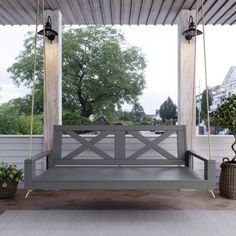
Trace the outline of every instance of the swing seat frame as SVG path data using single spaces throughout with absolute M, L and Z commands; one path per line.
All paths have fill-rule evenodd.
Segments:
M 53 146 L 52 150 L 42 152 L 25 161 L 24 167 L 25 175 L 24 183 L 26 189 L 214 189 L 216 186 L 216 174 L 215 161 L 206 159 L 192 151 L 187 150 L 185 125 L 175 125 L 158 126 L 150 125 L 131 126 L 113 125 L 91 125 L 87 126 L 63 125 L 55 125 L 54 129 Z M 63 141 L 64 134 L 75 140 L 76 145 L 73 151 L 65 153 Z M 41 174 L 36 177 L 36 162 L 46 157 L 47 163 L 47 169 Z M 193 166 L 194 158 L 204 163 L 204 176 L 201 176 L 195 172 Z M 176 151 L 172 152 L 168 150 L 168 144 L 164 143 L 171 136 L 176 138 Z M 129 142 L 131 137 L 141 144 L 139 148 L 130 152 L 133 144 Z M 109 136 L 109 141 L 106 145 L 109 151 L 101 149 L 101 142 Z M 152 135 L 151 139 L 142 133 L 148 131 L 159 133 L 161 135 Z M 151 151 L 157 154 L 151 157 L 146 154 Z M 93 135 L 86 135 L 85 132 L 91 132 Z

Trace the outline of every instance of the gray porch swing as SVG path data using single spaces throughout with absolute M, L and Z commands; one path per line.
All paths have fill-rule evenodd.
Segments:
M 53 147 L 52 150 L 42 152 L 32 157 L 32 139 L 33 117 L 34 93 L 33 91 L 30 149 L 29 159 L 25 160 L 25 178 L 24 180 L 25 188 L 29 190 L 26 196 L 34 189 L 208 189 L 214 197 L 213 190 L 216 184 L 215 175 L 215 161 L 210 159 L 209 154 L 209 160 L 191 151 L 187 150 L 185 126 L 181 125 L 174 126 L 174 125 L 159 126 L 151 125 L 129 126 L 115 125 L 104 126 L 100 125 L 78 126 L 72 125 L 54 125 Z M 193 169 L 193 157 L 204 163 L 204 176 L 200 177 Z M 47 169 L 41 174 L 36 177 L 36 162 L 45 157 L 47 158 Z M 73 144 L 74 150 L 68 153 L 63 147 L 64 133 L 75 141 Z M 175 151 L 170 151 L 163 143 L 172 137 L 176 137 L 175 146 Z M 161 131 L 157 137 L 150 138 L 143 135 L 143 131 Z M 93 135 L 81 135 L 85 131 L 93 132 Z M 134 147 L 131 137 L 135 138 L 138 144 Z M 148 150 L 152 150 L 152 156 L 147 155 Z M 34 92 L 35 76 L 34 71 L 33 88 Z M 35 36 L 35 49 L 37 42 L 37 36 Z M 36 20 L 36 33 L 37 31 L 37 18 Z M 204 33 L 204 21 L 203 23 L 203 35 Z

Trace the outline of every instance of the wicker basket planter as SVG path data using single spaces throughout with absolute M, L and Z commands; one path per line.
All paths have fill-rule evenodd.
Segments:
M 11 198 L 15 196 L 17 188 L 18 183 L 10 181 L 7 182 L 7 187 L 5 188 L 4 189 L 1 185 L 0 188 L 0 199 Z
M 221 165 L 221 171 L 219 185 L 220 195 L 227 198 L 234 199 L 236 200 L 236 162 L 234 161 L 229 161 L 230 160 L 228 158 L 224 158 L 223 161 L 223 163 Z M 228 161 L 224 161 L 227 160 L 229 160 Z

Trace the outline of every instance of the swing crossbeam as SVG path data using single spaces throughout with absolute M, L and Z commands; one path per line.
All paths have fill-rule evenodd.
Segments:
M 185 126 L 174 126 L 170 125 L 164 126 L 144 125 L 136 126 L 108 125 L 72 126 L 56 125 L 54 128 L 54 134 L 53 147 L 51 151 L 45 151 L 32 157 L 32 159 L 25 160 L 25 188 L 32 189 L 211 189 L 215 188 L 216 183 L 215 172 L 215 161 L 207 159 L 193 152 L 186 149 L 186 139 Z M 192 163 L 193 158 L 197 158 L 204 163 L 204 176 L 202 177 L 194 171 Z M 47 167 L 46 171 L 36 177 L 36 161 L 46 157 L 47 161 Z M 63 150 L 63 140 L 64 134 L 75 140 L 73 144 L 74 150 L 69 153 Z M 176 150 L 174 155 L 168 148 L 168 142 L 165 146 L 165 141 L 171 137 L 176 137 Z M 132 153 L 127 149 L 134 144 L 130 142 L 131 136 L 141 144 Z M 102 140 L 109 137 L 109 141 L 106 144 L 110 151 L 102 150 L 101 145 Z M 149 131 L 156 131 L 158 134 L 151 138 L 142 133 Z M 150 158 L 147 154 L 150 150 L 157 155 Z M 94 135 L 82 135 L 86 131 L 92 132 Z M 90 152 L 90 158 L 83 156 L 85 152 Z M 91 158 L 91 152 L 96 158 Z M 110 149 L 113 149 L 112 153 Z

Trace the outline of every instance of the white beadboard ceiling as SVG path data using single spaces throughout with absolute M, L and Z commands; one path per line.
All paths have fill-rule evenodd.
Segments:
M 45 0 L 45 9 L 56 10 L 60 10 L 63 17 L 63 25 L 70 25 L 74 24 L 79 25 L 143 25 L 172 25 L 177 23 L 177 17 L 182 8 L 191 10 L 196 8 L 196 0 Z M 35 19 L 37 4 L 37 0 L 0 0 L 0 25 L 31 25 L 35 24 Z M 236 0 L 204 0 L 205 24 L 210 24 L 231 25 L 236 24 Z M 199 23 L 201 23 L 202 18 L 201 7 L 199 9 Z M 201 5 L 201 0 L 199 0 L 199 5 Z

